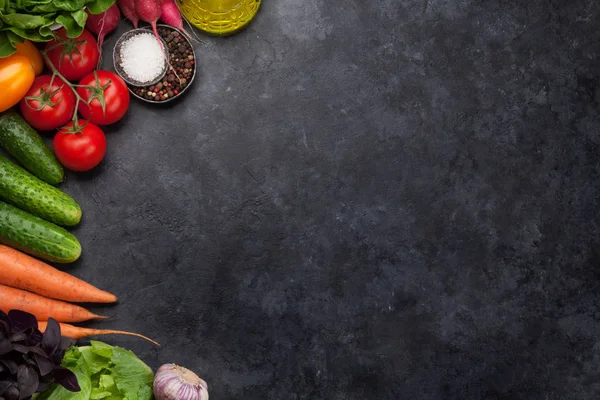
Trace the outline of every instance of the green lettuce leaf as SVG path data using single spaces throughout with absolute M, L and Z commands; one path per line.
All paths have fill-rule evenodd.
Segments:
M 95 353 L 88 348 L 84 348 L 81 352 L 87 366 L 90 372 L 90 375 L 94 375 L 97 374 L 105 369 L 109 367 L 107 359 Z
M 120 348 L 114 348 L 111 360 L 114 365 L 112 369 L 114 378 L 119 392 L 129 399 L 148 400 L 152 398 L 152 387 L 154 375 L 151 369 L 137 358 L 133 352 Z
M 113 350 L 113 346 L 107 344 L 102 342 L 96 341 L 91 341 L 91 346 L 93 353 L 94 353 L 99 356 L 109 359 L 112 357 Z
M 91 341 L 91 345 L 83 347 L 72 347 L 66 352 L 62 365 L 71 370 L 77 375 L 82 391 L 77 393 L 69 392 L 63 388 L 56 385 L 40 395 L 34 400 L 151 400 L 153 396 L 152 389 L 154 375 L 152 370 L 132 352 L 119 347 L 111 346 L 103 342 Z
M 35 400 L 89 400 L 92 390 L 92 384 L 88 367 L 79 349 L 75 347 L 71 347 L 66 352 L 62 362 L 62 365 L 74 372 L 77 377 L 79 386 L 82 389 L 78 392 L 72 392 L 67 390 L 61 386 L 55 384 L 49 389 L 43 393 L 34 397 Z

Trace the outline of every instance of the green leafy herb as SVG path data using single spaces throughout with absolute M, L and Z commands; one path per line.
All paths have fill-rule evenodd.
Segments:
M 74 38 L 80 35 L 85 26 L 87 15 L 83 8 L 87 8 L 92 14 L 99 14 L 106 11 L 116 0 L 26 0 L 14 1 L 0 0 L 0 58 L 11 55 L 16 51 L 15 43 L 21 42 L 25 39 L 37 42 L 48 42 L 54 37 L 51 27 L 58 24 L 66 29 L 68 37 Z M 19 40 L 15 40 L 7 35 L 13 35 Z
M 93 0 L 89 2 L 88 1 L 87 7 L 89 10 L 91 14 L 100 14 L 108 9 L 113 3 L 114 5 L 114 0 Z
M 151 369 L 132 352 L 119 347 L 115 347 L 101 342 L 91 341 L 91 346 L 69 348 L 64 357 L 62 365 L 72 371 L 77 376 L 81 390 L 77 393 L 72 393 L 57 385 L 53 386 L 48 390 L 35 398 L 37 400 L 152 400 L 152 387 L 154 375 Z

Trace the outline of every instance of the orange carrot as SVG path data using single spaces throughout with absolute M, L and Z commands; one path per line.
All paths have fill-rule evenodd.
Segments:
M 94 319 L 102 319 L 107 317 L 97 315 L 79 306 L 57 300 L 51 299 L 29 292 L 22 290 L 0 285 L 0 310 L 6 313 L 12 309 L 22 310 L 31 313 L 39 320 L 48 320 L 48 318 L 53 318 L 60 322 L 79 322 Z
M 85 282 L 21 252 L 4 245 L 0 245 L 0 284 L 29 291 L 50 298 L 72 302 L 87 302 L 110 303 L 117 301 L 116 296 L 101 290 Z
M 126 335 L 133 336 L 144 339 L 160 347 L 159 343 L 143 335 L 135 333 L 117 330 L 95 329 L 79 327 L 64 323 L 60 323 L 61 335 L 77 340 L 85 337 L 103 335 Z M 44 332 L 47 326 L 47 321 L 40 321 L 38 324 L 40 331 Z

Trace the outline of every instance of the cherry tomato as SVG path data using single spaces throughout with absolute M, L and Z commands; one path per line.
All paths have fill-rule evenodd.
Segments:
M 18 55 L 12 55 L 4 58 L 0 58 L 0 113 L 17 104 L 30 88 L 35 78 L 35 74 L 31 63 L 28 58 Z
M 120 120 L 126 113 L 129 107 L 130 101 L 130 95 L 127 87 L 124 81 L 115 73 L 108 71 L 99 70 L 85 76 L 79 83 L 80 87 L 76 89 L 78 93 L 85 102 L 80 102 L 78 107 L 81 115 L 85 118 L 98 125 L 105 125 L 112 124 Z
M 78 80 L 94 70 L 98 63 L 100 55 L 95 38 L 89 31 L 84 29 L 81 35 L 74 39 L 68 38 L 65 29 L 60 29 L 55 33 L 60 37 L 51 41 L 46 44 L 47 55 L 50 61 L 67 80 L 72 81 Z
M 72 118 L 75 111 L 76 98 L 73 92 L 66 84 L 63 80 L 56 76 L 53 80 L 51 75 L 41 75 L 35 79 L 33 84 L 25 96 L 20 102 L 20 109 L 24 118 L 30 125 L 39 130 L 46 131 L 57 129 L 68 123 Z
M 43 58 L 40 52 L 37 48 L 32 42 L 26 40 L 22 43 L 16 43 L 16 54 L 21 55 L 27 57 L 30 61 L 34 70 L 36 76 L 39 76 L 42 72 L 44 67 L 44 63 Z
M 55 155 L 62 165 L 71 170 L 76 171 L 86 171 L 91 169 L 98 165 L 104 158 L 106 151 L 106 138 L 104 132 L 96 125 L 88 121 L 80 120 L 78 123 L 78 129 L 74 129 L 72 122 L 60 129 L 53 139 L 53 144 Z

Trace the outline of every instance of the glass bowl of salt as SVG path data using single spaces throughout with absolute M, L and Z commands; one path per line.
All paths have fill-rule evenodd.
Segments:
M 113 52 L 113 62 L 116 71 L 125 82 L 133 86 L 141 87 L 154 84 L 160 81 L 165 75 L 168 69 L 168 65 L 166 57 L 168 57 L 168 47 L 162 38 L 158 41 L 153 32 L 143 28 L 131 30 L 122 35 L 116 42 Z

